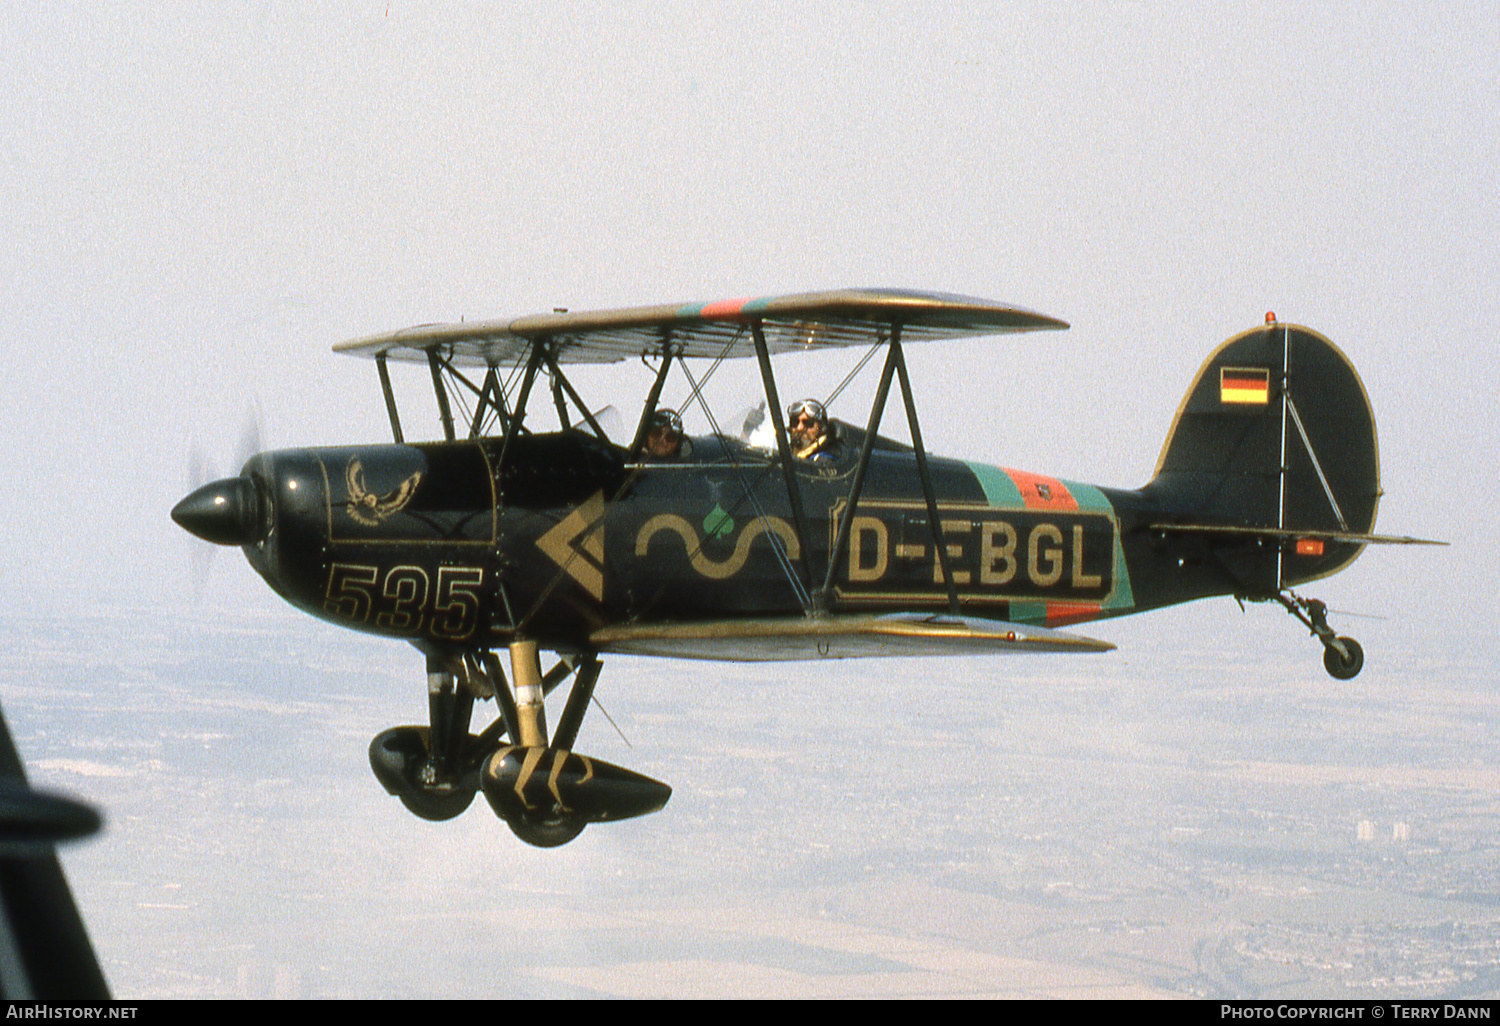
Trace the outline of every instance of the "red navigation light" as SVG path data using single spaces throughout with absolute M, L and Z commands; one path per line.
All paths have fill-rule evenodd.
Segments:
M 1265 315 L 1265 323 L 1269 324 L 1273 324 L 1277 323 L 1277 318 L 1274 311 L 1268 311 Z

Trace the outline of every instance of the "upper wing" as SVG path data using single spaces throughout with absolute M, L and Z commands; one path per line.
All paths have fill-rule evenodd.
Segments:
M 608 363 L 656 352 L 668 341 L 681 355 L 696 358 L 740 357 L 754 354 L 750 322 L 760 321 L 771 354 L 870 344 L 889 338 L 893 324 L 901 324 L 903 340 L 920 341 L 1036 330 L 1066 329 L 1065 322 L 1006 304 L 957 295 L 885 289 L 856 289 L 773 297 L 590 312 L 541 314 L 505 321 L 426 325 L 337 344 L 335 352 L 423 361 L 432 349 L 459 365 L 504 365 L 523 357 L 537 340 L 550 340 L 560 363 Z
M 598 629 L 590 636 L 590 645 L 601 652 L 699 659 L 753 662 L 924 655 L 988 655 L 1021 652 L 1095 652 L 1112 650 L 1115 645 L 1079 635 L 1007 622 L 922 613 L 754 619 L 672 624 L 625 624 Z

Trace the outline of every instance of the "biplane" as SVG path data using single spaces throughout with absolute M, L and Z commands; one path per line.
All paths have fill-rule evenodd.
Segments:
M 1045 652 L 1097 653 L 1115 646 L 1062 628 L 1217 595 L 1280 603 L 1321 641 L 1328 673 L 1347 680 L 1362 669 L 1361 646 L 1329 627 L 1327 607 L 1292 590 L 1348 566 L 1368 543 L 1418 541 L 1372 534 L 1380 492 L 1374 419 L 1361 381 L 1347 357 L 1317 332 L 1273 319 L 1235 336 L 1213 351 L 1186 392 L 1150 482 L 1135 490 L 1109 488 L 926 453 L 904 354 L 912 343 L 1068 328 L 1063 321 L 1002 303 L 945 294 L 871 289 L 417 327 L 336 345 L 334 350 L 375 360 L 394 442 L 258 453 L 233 477 L 199 487 L 171 511 L 178 524 L 206 541 L 241 547 L 255 570 L 291 605 L 342 626 L 408 641 L 426 656 L 429 724 L 388 729 L 372 741 L 369 760 L 380 783 L 417 815 L 438 821 L 464 812 L 479 791 L 521 839 L 543 847 L 567 843 L 589 824 L 656 812 L 671 796 L 668 785 L 574 750 L 606 654 L 743 661 Z M 789 424 L 772 364 L 779 354 L 852 349 L 885 359 L 863 424 L 821 415 L 825 446 L 813 459 L 792 445 L 808 414 Z M 655 371 L 633 433 L 612 439 L 567 375 L 568 367 L 639 359 Z M 758 436 L 748 418 L 722 431 L 702 388 L 722 360 L 755 359 L 764 391 Z M 429 370 L 444 437 L 407 443 L 390 379 L 391 361 L 413 361 Z M 647 441 L 672 372 L 681 372 L 710 427 L 664 459 Z M 904 408 L 910 445 L 879 433 L 894 385 Z M 571 680 L 556 726 L 548 731 L 545 696 Z M 475 700 L 496 702 L 493 723 L 471 733 Z M 538 426 L 550 398 L 557 425 Z

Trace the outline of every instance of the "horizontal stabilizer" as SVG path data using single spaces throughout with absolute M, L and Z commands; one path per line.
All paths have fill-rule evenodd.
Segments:
M 1115 645 L 1080 635 L 1015 623 L 923 613 L 729 620 L 691 623 L 626 624 L 603 628 L 592 633 L 589 644 L 601 652 L 693 659 L 752 662 L 900 656 L 983 655 L 1029 652 L 1100 652 L 1114 649 Z
M 1395 536 L 1339 531 L 1282 529 L 1224 525 L 1159 523 L 1149 526 L 1152 532 L 1266 537 L 1277 540 L 1310 539 L 1361 544 L 1394 544 L 1449 545 L 1445 541 L 1422 539 L 1409 536 Z

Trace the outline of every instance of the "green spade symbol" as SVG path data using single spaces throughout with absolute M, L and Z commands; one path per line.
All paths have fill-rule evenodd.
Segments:
M 703 522 L 703 528 L 706 534 L 711 537 L 726 537 L 733 532 L 735 525 L 734 519 L 716 503 L 715 507 L 705 518 Z

